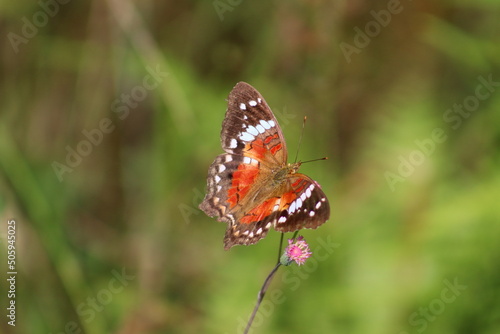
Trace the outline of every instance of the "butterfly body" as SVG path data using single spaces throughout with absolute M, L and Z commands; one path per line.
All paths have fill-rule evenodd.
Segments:
M 235 245 L 247 245 L 256 243 L 267 234 L 272 225 L 279 232 L 290 232 L 305 228 L 316 228 L 328 220 L 330 211 L 328 201 L 319 184 L 307 176 L 298 172 L 301 162 L 287 163 L 286 145 L 281 129 L 271 110 L 260 93 L 247 83 L 241 82 L 234 87 L 229 96 L 228 107 L 221 131 L 221 144 L 225 152 L 217 157 L 209 168 L 207 180 L 207 193 L 200 207 L 206 214 L 228 224 L 224 241 L 226 250 Z

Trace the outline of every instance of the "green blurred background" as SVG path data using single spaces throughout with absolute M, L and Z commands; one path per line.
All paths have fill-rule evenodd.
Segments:
M 295 154 L 304 116 L 309 116 L 300 153 L 302 161 L 328 155 L 329 160 L 305 165 L 300 169 L 320 182 L 333 207 L 330 221 L 317 230 L 302 231 L 316 255 L 303 267 L 280 267 L 254 325 L 253 333 L 500 333 L 500 30 L 498 1 L 252 1 L 232 0 L 198 1 L 64 1 L 4 1 L 0 6 L 2 37 L 0 79 L 0 204 L 1 228 L 0 287 L 1 333 L 240 333 L 252 309 L 260 286 L 274 264 L 280 235 L 274 231 L 256 245 L 224 251 L 222 241 L 226 225 L 204 215 L 197 207 L 204 195 L 208 167 L 220 150 L 219 134 L 229 92 L 238 81 L 248 81 L 264 95 L 283 128 L 292 160 Z M 7 324 L 7 220 L 16 219 L 17 280 L 16 284 L 16 327 Z

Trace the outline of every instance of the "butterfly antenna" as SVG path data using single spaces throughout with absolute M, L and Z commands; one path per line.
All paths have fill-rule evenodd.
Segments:
M 315 161 L 324 160 L 328 160 L 328 157 L 322 157 L 324 158 L 319 158 L 306 161 L 301 162 L 302 164 L 311 162 Z
M 294 160 L 294 163 L 298 162 L 297 161 L 300 148 L 304 131 L 306 121 L 307 117 L 308 116 L 304 116 L 303 123 L 303 125 L 301 133 L 299 140 L 298 147 L 297 146 L 296 156 Z

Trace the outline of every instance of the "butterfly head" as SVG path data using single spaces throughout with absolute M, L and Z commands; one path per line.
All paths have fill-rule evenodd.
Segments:
M 279 167 L 274 173 L 274 177 L 273 179 L 275 183 L 276 184 L 280 183 L 284 181 L 291 175 L 295 174 L 298 170 L 300 168 L 301 162 L 299 162 L 301 161 L 293 163 L 289 163 L 282 167 Z

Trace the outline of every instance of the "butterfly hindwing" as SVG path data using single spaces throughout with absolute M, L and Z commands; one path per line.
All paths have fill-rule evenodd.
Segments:
M 239 157 L 231 154 L 222 154 L 217 157 L 209 168 L 207 180 L 207 193 L 203 201 L 200 205 L 200 209 L 204 211 L 208 215 L 212 217 L 219 217 L 219 220 L 225 222 L 230 223 L 234 222 L 234 216 L 230 213 L 231 207 L 230 198 L 228 190 L 232 187 L 232 182 L 234 173 L 240 164 Z
M 245 208 L 261 198 L 265 197 L 265 190 L 255 185 L 262 183 L 262 178 L 269 174 L 267 168 L 263 167 L 259 161 L 255 159 L 240 155 L 226 153 L 217 156 L 209 169 L 207 180 L 207 193 L 204 200 L 200 205 L 200 208 L 211 217 L 218 216 L 221 221 L 232 223 L 242 217 Z
M 238 224 L 233 224 L 227 229 L 224 241 L 227 249 L 238 244 L 254 244 L 266 235 L 270 227 L 274 226 L 275 230 L 282 232 L 291 232 L 305 228 L 314 229 L 326 222 L 329 218 L 330 213 L 329 204 L 326 196 L 322 190 L 319 184 L 311 179 L 306 175 L 298 173 L 291 177 L 280 187 L 268 197 L 250 210 L 245 212 L 243 216 L 238 218 Z
M 329 219 L 330 212 L 329 203 L 326 196 L 322 190 L 319 184 L 304 174 L 297 173 L 288 179 L 288 189 L 285 190 L 282 196 L 283 202 L 280 208 L 275 227 L 276 230 L 282 232 L 292 232 L 304 228 L 315 229 L 321 225 Z

